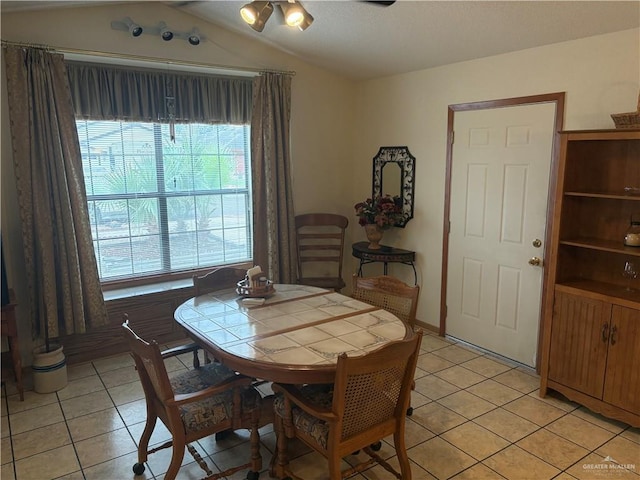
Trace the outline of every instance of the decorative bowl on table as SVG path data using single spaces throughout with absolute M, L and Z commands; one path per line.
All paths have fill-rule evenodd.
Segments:
M 245 279 L 237 283 L 236 292 L 241 296 L 247 298 L 265 298 L 270 296 L 275 293 L 273 282 L 269 280 L 263 283 L 259 283 L 256 285 L 252 285 L 249 281 Z

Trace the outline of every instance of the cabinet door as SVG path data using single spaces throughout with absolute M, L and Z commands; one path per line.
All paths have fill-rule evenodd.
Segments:
M 593 299 L 556 291 L 551 334 L 551 342 L 549 364 L 549 379 L 599 399 L 602 398 L 606 364 L 611 312 L 611 304 Z
M 614 305 L 612 311 L 611 327 L 604 393 L 603 401 L 640 415 L 640 311 L 633 309 Z

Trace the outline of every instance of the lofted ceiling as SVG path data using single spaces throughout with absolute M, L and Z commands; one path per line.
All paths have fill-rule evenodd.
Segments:
M 387 7 L 357 0 L 346 1 L 315 0 L 301 1 L 305 8 L 316 20 L 305 32 L 285 26 L 277 8 L 261 33 L 256 32 L 242 21 L 239 14 L 240 7 L 249 1 L 193 0 L 162 2 L 203 20 L 262 42 L 316 65 L 354 79 L 369 79 L 428 68 L 596 35 L 640 27 L 640 1 L 528 1 L 524 0 L 502 1 L 463 0 L 441 1 L 424 0 L 420 1 L 400 0 Z M 87 0 L 83 1 L 1 1 L 0 6 L 5 11 L 107 3 Z

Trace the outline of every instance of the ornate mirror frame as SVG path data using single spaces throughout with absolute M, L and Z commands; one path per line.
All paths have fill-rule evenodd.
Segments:
M 400 169 L 400 186 L 399 190 L 401 199 L 404 219 L 395 226 L 403 228 L 413 216 L 414 208 L 414 194 L 415 186 L 414 182 L 415 174 L 415 159 L 406 146 L 393 146 L 389 147 L 380 147 L 378 153 L 373 158 L 373 171 L 372 198 L 384 195 L 384 168 L 386 164 L 394 163 L 398 165 Z

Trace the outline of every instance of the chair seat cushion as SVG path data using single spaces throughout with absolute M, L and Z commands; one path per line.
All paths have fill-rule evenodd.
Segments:
M 292 403 L 292 420 L 294 428 L 300 432 L 304 433 L 310 437 L 324 449 L 327 449 L 327 441 L 329 428 L 327 423 L 302 410 Z M 331 408 L 333 399 L 333 384 L 323 384 L 321 385 L 305 385 L 300 387 L 300 391 L 305 399 L 307 404 L 325 408 Z M 285 415 L 284 398 L 282 395 L 277 395 L 274 401 L 274 405 L 275 413 L 281 417 Z
M 223 393 L 209 397 L 201 401 L 186 404 L 179 407 L 181 417 L 187 432 L 192 432 L 210 428 L 217 424 L 232 419 L 233 391 L 229 390 Z M 237 375 L 234 371 L 221 364 L 211 363 L 196 369 L 189 370 L 170 379 L 174 393 L 179 394 L 193 393 L 207 388 Z M 241 391 L 242 407 L 242 413 L 251 411 L 261 407 L 261 396 L 255 388 L 248 386 Z

